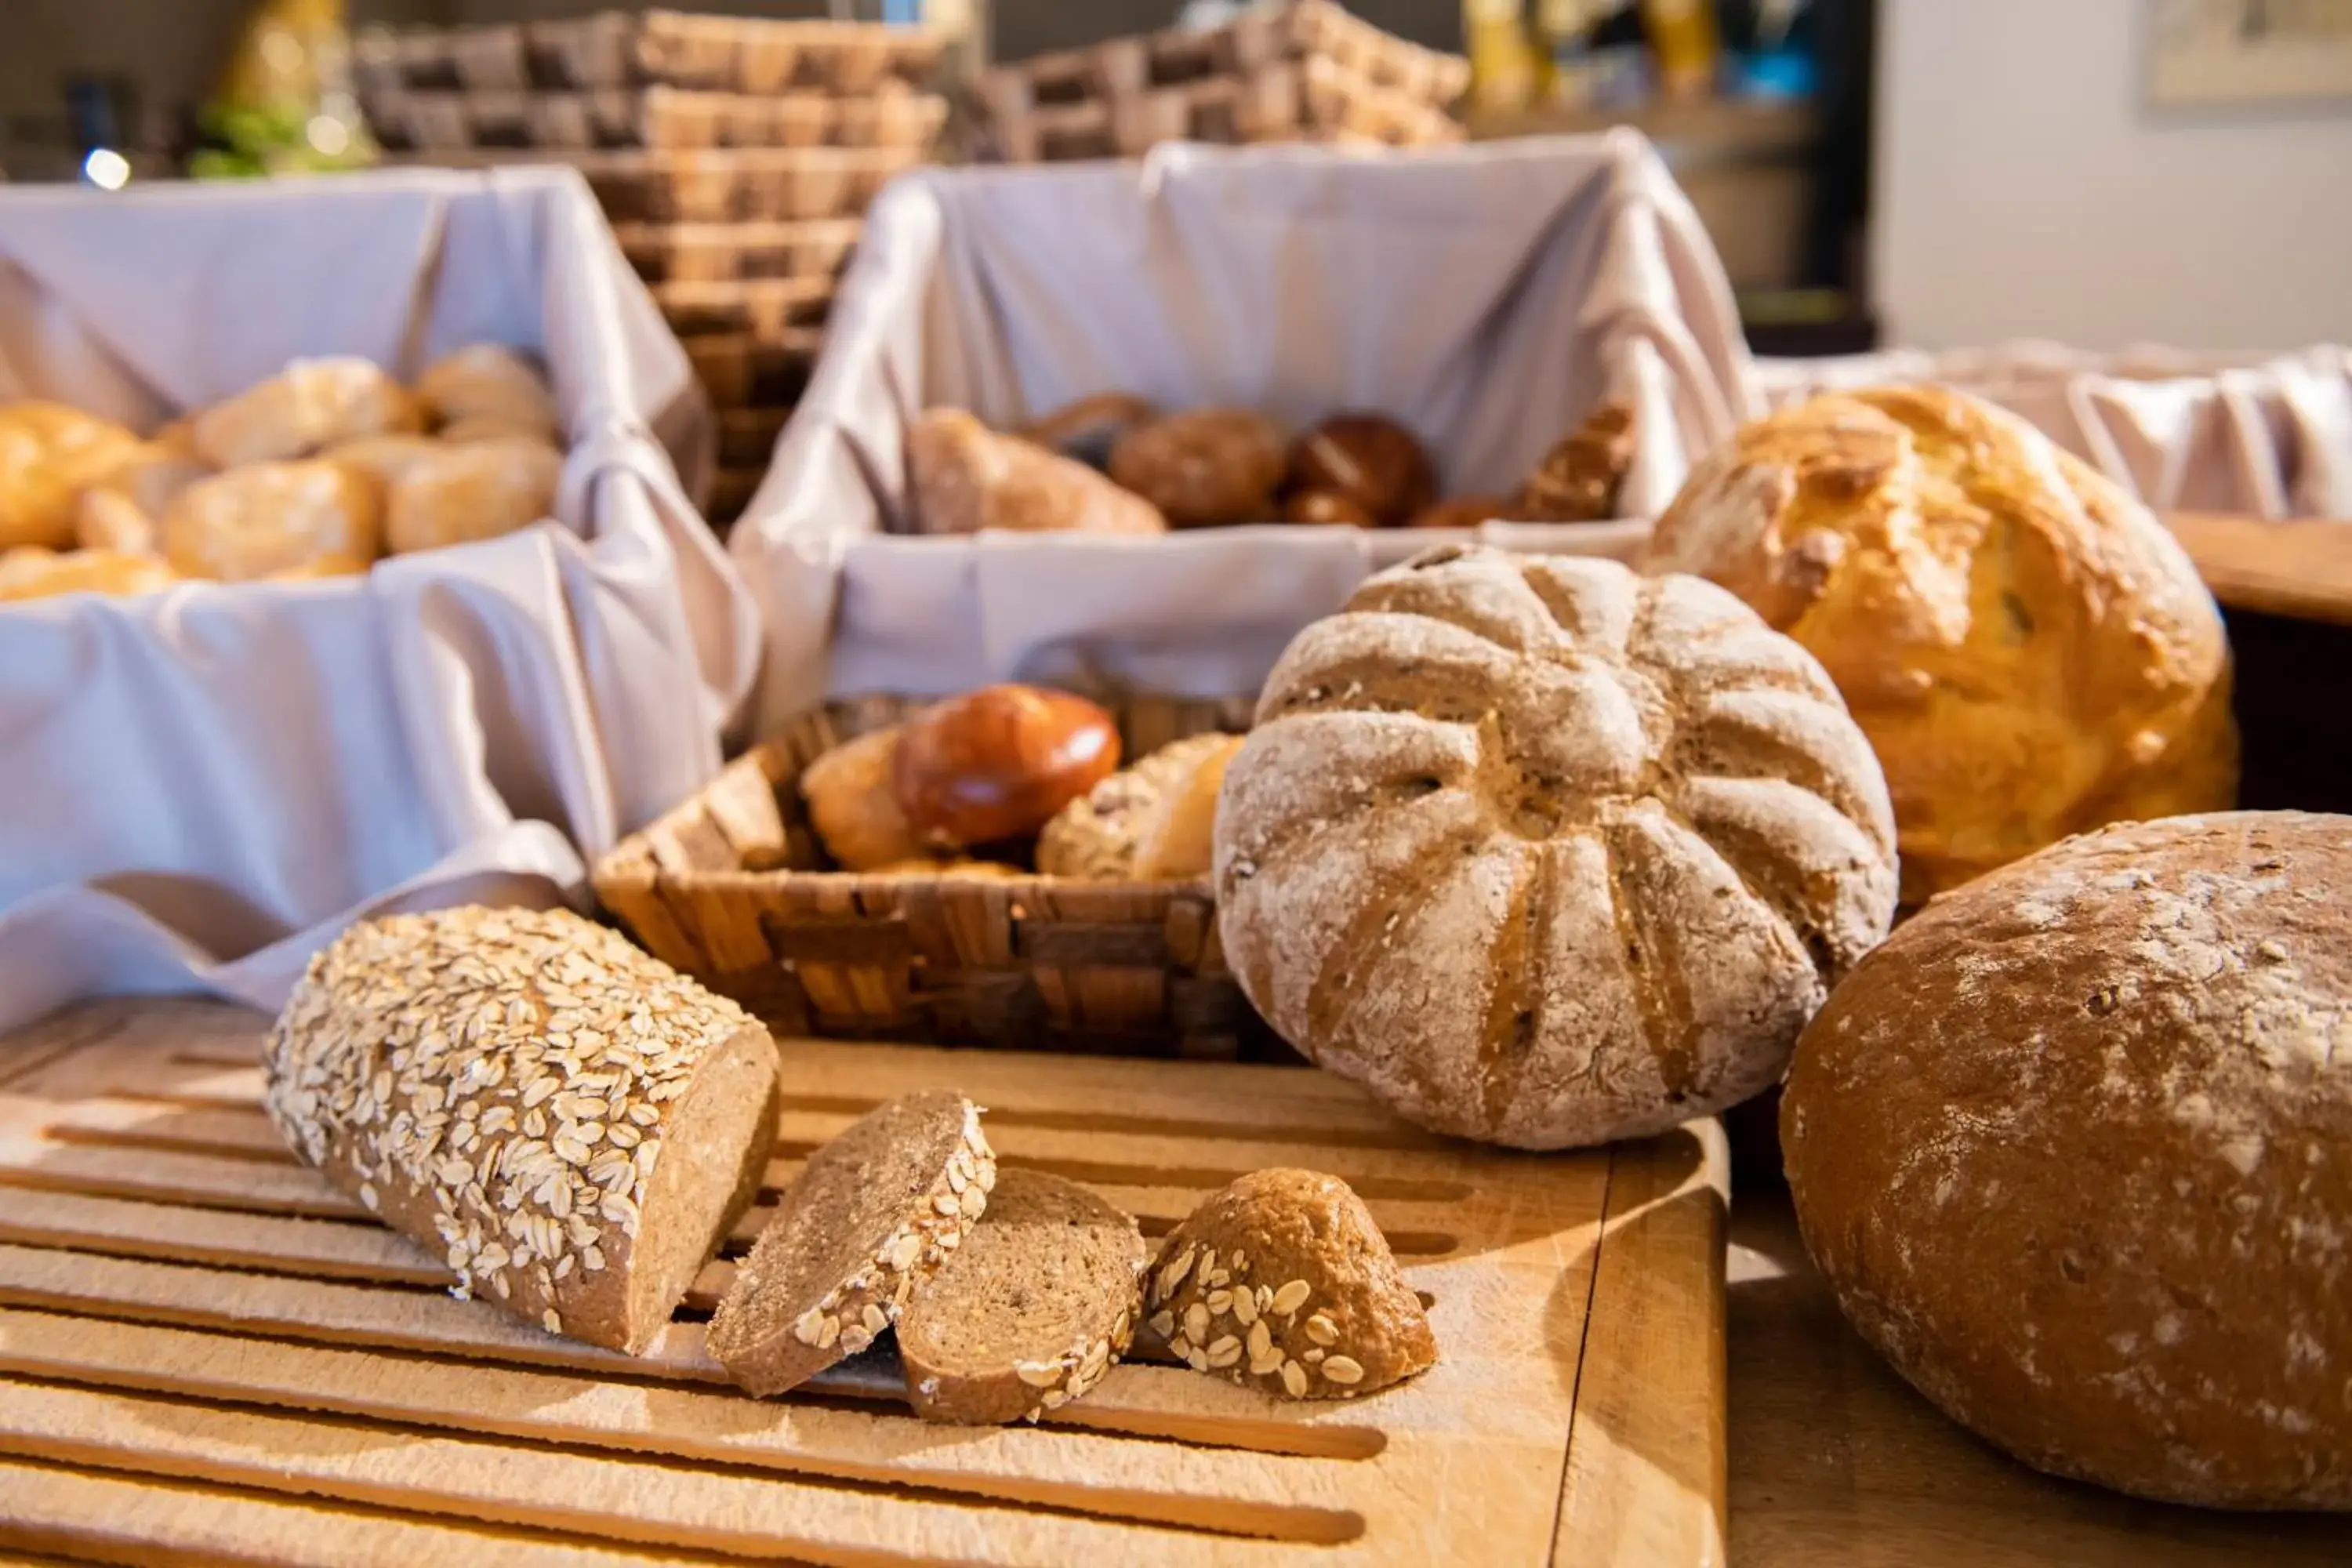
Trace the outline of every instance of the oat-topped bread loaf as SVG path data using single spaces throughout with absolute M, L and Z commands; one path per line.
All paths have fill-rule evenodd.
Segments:
M 955 1250 L 984 1211 L 997 1178 L 994 1156 L 981 1129 L 978 1108 L 959 1094 L 944 1090 L 915 1093 L 880 1106 L 814 1153 L 762 1231 L 709 1325 L 709 1348 L 740 1387 L 762 1396 L 787 1392 L 850 1354 L 859 1353 L 898 1321 L 915 1286 Z
M 1148 1278 L 1150 1325 L 1188 1366 L 1292 1398 L 1342 1398 L 1369 1394 L 1425 1369 L 1438 1359 L 1435 1340 L 1418 1296 L 1404 1279 L 1385 1240 L 1355 1192 L 1337 1177 L 1302 1170 L 1269 1169 L 1244 1176 L 1207 1199 L 1168 1237 Z
M 604 928 L 568 913 L 467 908 L 357 924 L 315 958 L 268 1037 L 267 1110 L 293 1150 L 391 1225 L 445 1258 L 457 1278 L 457 1293 L 487 1299 L 551 1331 L 616 1349 L 642 1352 L 757 1190 L 775 1122 L 776 1053 L 762 1026 Z
M 1048 1173 L 1009 1169 L 1001 1173 L 983 1217 L 934 1274 L 917 1286 L 898 1325 L 898 1341 L 910 1401 L 923 1418 L 946 1422 L 1004 1423 L 1054 1410 L 1088 1392 L 1129 1349 L 1141 1310 L 1140 1281 L 1148 1253 L 1135 1220 L 1077 1184 Z
M 1956 391 L 1920 385 L 1825 395 L 1752 424 L 1698 465 L 1654 531 L 1648 569 L 1699 574 L 1728 587 L 1823 661 L 1886 769 L 1900 833 L 1905 901 L 1912 903 L 2064 837 L 2112 821 L 2222 808 L 2233 803 L 2237 770 L 2227 647 L 2221 618 L 2185 552 L 2147 509 L 2015 416 Z
M 2033 1466 L 2161 1500 L 2233 1507 L 2352 1509 L 2352 817 L 2240 812 L 2117 826 L 2057 845 L 1933 901 L 1857 968 L 1803 1035 L 1790 1072 L 1780 1121 L 1790 1183 L 1806 1243 L 1860 1333 L 1951 1416 Z
M 1641 578 L 1612 562 L 1445 546 L 1369 580 L 1341 610 L 1296 637 L 1268 679 L 1249 740 L 1228 769 L 1217 817 L 1215 870 L 1223 945 L 1245 994 L 1290 1044 L 1431 1129 L 1522 1147 L 1556 1148 L 1648 1134 L 1739 1101 L 1777 1080 L 1790 1047 L 1832 983 L 1885 933 L 1895 894 L 1892 824 L 1878 767 L 1821 667 L 1725 592 L 1691 577 Z
M 1037 868 L 1042 874 L 1104 880 L 1185 879 L 1207 875 L 1215 804 L 1225 768 L 1241 743 L 1241 737 L 1210 731 L 1171 742 L 1094 786 L 1087 794 L 1070 802 L 1042 831 L 1037 845 Z

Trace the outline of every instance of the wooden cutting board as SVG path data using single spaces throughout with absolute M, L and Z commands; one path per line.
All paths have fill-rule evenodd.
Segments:
M 1402 1387 L 1348 1404 L 1283 1403 L 1166 1364 L 1123 1364 L 1087 1398 L 1034 1427 L 941 1428 L 907 1415 L 891 1352 L 880 1347 L 793 1397 L 753 1402 L 729 1390 L 703 1347 L 702 1321 L 763 1213 L 756 1209 L 649 1355 L 636 1360 L 556 1338 L 442 1291 L 443 1270 L 289 1157 L 258 1108 L 260 1016 L 211 1003 L 144 1001 L 81 1008 L 0 1043 L 0 1545 L 131 1562 L 189 1556 L 329 1563 L 710 1561 L 713 1556 L 833 1562 L 1715 1564 L 1724 1558 L 1724 1145 L 1714 1122 L 1617 1151 L 1535 1158 L 1442 1141 L 1401 1124 L 1339 1079 L 1305 1070 L 791 1041 L 774 1186 L 819 1142 L 877 1100 L 918 1087 L 957 1086 L 984 1103 L 1002 1159 L 1081 1179 L 1162 1234 L 1209 1191 L 1247 1169 L 1297 1163 L 1339 1173 L 1362 1194 L 1430 1307 L 1443 1360 Z
M 2165 519 L 2196 563 L 2211 592 L 2226 608 L 2352 626 L 2352 521 L 2326 520 L 2268 521 L 2246 516 L 2177 513 Z

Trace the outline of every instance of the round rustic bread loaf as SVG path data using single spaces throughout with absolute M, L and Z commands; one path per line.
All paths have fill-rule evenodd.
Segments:
M 1789 1177 L 1806 1242 L 1860 1333 L 1951 1416 L 2031 1465 L 2153 1499 L 2239 1507 L 2352 1508 L 2352 817 L 2240 812 L 2119 826 L 2070 840 L 1936 900 L 1858 967 L 1801 1037 L 1788 1080 L 1781 1121 Z
M 2233 803 L 2237 768 L 2226 641 L 2218 612 L 2184 551 L 2147 509 L 2012 415 L 1954 391 L 1920 385 L 1829 395 L 1754 423 L 1698 465 L 1654 531 L 1647 568 L 1699 574 L 1728 587 L 1822 660 L 1885 765 L 1900 834 L 1905 902 L 1911 904 L 2069 835 L 2110 822 L 2224 808 Z
M 1431 1129 L 1524 1147 L 1555 1148 L 1648 1134 L 1736 1102 L 1770 1085 L 1828 986 L 1885 934 L 1895 896 L 1892 820 L 1875 761 L 1819 665 L 1728 595 L 1695 578 L 1641 579 L 1616 563 L 1447 545 L 1367 582 L 1339 613 L 1302 631 L 1268 679 L 1250 739 L 1229 767 L 1217 812 L 1215 867 L 1223 942 L 1245 994 L 1294 1047 Z

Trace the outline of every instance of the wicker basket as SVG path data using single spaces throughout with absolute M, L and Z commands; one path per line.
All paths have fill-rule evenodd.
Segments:
M 795 786 L 802 768 L 842 740 L 903 717 L 919 702 L 880 697 L 810 710 L 730 766 L 701 794 L 618 847 L 597 866 L 593 881 L 604 903 L 650 952 L 751 1008 L 782 1034 L 913 1038 L 959 1044 L 1213 1058 L 1292 1059 L 1244 999 L 1224 964 L 1206 882 L 1114 884 L 1050 877 L 879 876 L 826 870 Z M 1192 733 L 1245 725 L 1249 702 L 1114 701 L 1130 758 Z

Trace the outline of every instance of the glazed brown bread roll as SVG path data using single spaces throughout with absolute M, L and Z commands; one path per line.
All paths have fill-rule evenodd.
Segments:
M 1640 578 L 1612 562 L 1445 546 L 1367 581 L 1341 610 L 1296 637 L 1267 680 L 1252 733 L 1226 773 L 1214 830 L 1222 942 L 1247 997 L 1292 1045 L 1425 1127 L 1525 1148 L 1556 1148 L 1649 1134 L 1744 1100 L 1776 1081 L 1797 1034 L 1833 983 L 1887 931 L 1896 894 L 1892 821 L 1877 765 L 1820 665 L 1728 595 L 1693 577 Z
M 267 1042 L 267 1110 L 292 1150 L 386 1222 L 448 1262 L 459 1293 L 488 1300 L 551 1331 L 630 1352 L 645 1349 L 759 1186 L 775 1120 L 776 1054 L 766 1030 L 730 1001 L 712 995 L 605 929 L 566 913 L 464 909 L 360 923 L 314 958 Z
M 1233 408 L 1204 408 L 1170 415 L 1129 432 L 1112 448 L 1108 470 L 1112 479 L 1151 503 L 1173 528 L 1272 521 L 1277 515 L 1276 496 L 1286 468 L 1286 436 L 1281 426 L 1255 411 Z
M 890 761 L 898 807 L 923 844 L 933 850 L 951 850 L 1035 835 L 1057 812 L 1117 770 L 1120 740 L 1110 715 L 1095 704 L 1069 693 L 1020 685 L 995 685 L 939 702 L 904 723 Z
M 1936 900 L 1859 965 L 1802 1036 L 1780 1115 L 1788 1175 L 1806 1243 L 1859 1332 L 1947 1414 L 2031 1465 L 2156 1500 L 2246 1508 L 2352 1508 L 2352 817 L 2243 812 L 2118 826 L 2069 840 Z
M 921 532 L 963 534 L 989 530 L 1150 534 L 1164 532 L 1167 523 L 1148 501 L 1118 487 L 1087 466 L 1017 437 L 991 431 L 972 415 L 958 409 L 931 409 L 919 416 L 907 433 L 907 458 L 915 525 Z
M 1817 656 L 1831 672 L 1885 764 L 1900 830 L 1905 900 L 1913 903 L 2058 839 L 2107 822 L 2214 809 L 2232 803 L 2237 774 L 2228 650 L 2220 616 L 2186 553 L 2147 510 L 2013 416 L 1946 388 L 1901 386 L 1824 396 L 1753 424 L 1698 466 L 1656 529 L 1646 568 L 1699 574 L 1726 585 Z
M 1296 489 L 1335 496 L 1352 502 L 1374 526 L 1399 526 L 1431 504 L 1436 494 L 1436 474 L 1427 452 L 1416 437 L 1395 421 L 1376 414 L 1352 413 L 1331 416 L 1298 437 L 1289 452 L 1288 482 Z

